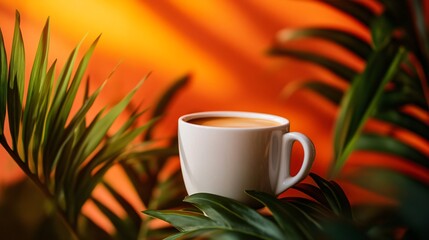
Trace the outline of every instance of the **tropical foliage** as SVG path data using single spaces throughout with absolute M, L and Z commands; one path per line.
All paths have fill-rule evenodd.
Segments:
M 401 132 L 405 132 L 426 147 L 429 142 L 428 110 L 429 98 L 429 48 L 428 33 L 422 1 L 395 1 L 381 0 L 376 2 L 383 11 L 380 15 L 362 1 L 346 1 L 322 0 L 321 2 L 335 8 L 359 22 L 372 35 L 371 42 L 367 42 L 351 32 L 345 30 L 322 28 L 312 28 L 288 30 L 287 39 L 283 38 L 270 49 L 269 55 L 292 58 L 313 63 L 331 72 L 349 86 L 345 90 L 325 81 L 312 79 L 300 83 L 300 88 L 309 89 L 322 96 L 340 108 L 334 131 L 334 157 L 331 172 L 333 177 L 337 176 L 354 150 L 380 153 L 392 157 L 399 157 L 407 164 L 429 175 L 429 154 L 405 137 L 401 137 Z M 203 238 L 246 239 L 312 239 L 316 238 L 337 239 L 424 239 L 429 233 L 427 219 L 429 208 L 424 202 L 429 196 L 429 186 L 427 179 L 386 167 L 364 167 L 346 178 L 353 183 L 387 197 L 397 203 L 393 205 L 362 205 L 350 206 L 346 197 L 340 187 L 334 181 L 328 182 L 314 174 L 311 175 L 317 185 L 301 184 L 294 187 L 311 198 L 292 198 L 276 199 L 261 193 L 247 192 L 254 198 L 264 204 L 271 214 L 265 215 L 265 211 L 257 212 L 231 200 L 205 194 L 199 194 L 188 197 L 184 200 L 197 207 L 198 210 L 146 211 L 146 213 L 169 222 L 182 232 L 170 238 L 186 239 L 198 236 Z M 347 50 L 365 62 L 365 69 L 360 72 L 329 56 L 290 47 L 288 43 L 302 39 L 319 39 L 333 43 Z M 377 121 L 389 126 L 391 130 L 388 134 L 365 128 L 369 121 Z
M 131 239 L 144 238 L 157 233 L 149 229 L 148 223 L 143 224 L 142 215 L 127 199 L 121 195 L 102 178 L 113 165 L 119 165 L 125 171 L 144 206 L 152 208 L 169 207 L 180 201 L 185 196 L 178 170 L 160 184 L 158 176 L 171 156 L 177 155 L 175 139 L 165 146 L 151 147 L 155 141 L 152 136 L 155 121 L 162 115 L 170 99 L 187 81 L 187 75 L 180 79 L 162 96 L 154 111 L 150 112 L 130 105 L 133 96 L 142 84 L 143 80 L 126 96 L 113 107 L 95 112 L 93 105 L 103 88 L 106 82 L 90 94 L 88 78 L 85 86 L 81 88 L 85 71 L 99 38 L 95 40 L 80 60 L 74 70 L 81 42 L 72 52 L 56 78 L 57 62 L 48 63 L 50 26 L 48 18 L 42 33 L 29 78 L 25 80 L 25 52 L 22 34 L 20 27 L 20 16 L 17 11 L 11 54 L 8 62 L 2 33 L 0 38 L 0 144 L 23 171 L 43 193 L 43 197 L 33 199 L 47 199 L 48 202 L 40 200 L 42 206 L 48 204 L 49 214 L 39 213 L 43 223 L 36 232 L 41 238 L 52 237 L 64 239 L 83 238 L 93 239 L 106 238 Z M 111 222 L 115 229 L 111 235 L 106 232 L 82 213 L 82 206 L 91 200 Z M 99 200 L 92 196 L 93 189 L 101 183 L 126 213 L 125 218 L 116 214 Z M 113 133 L 111 127 L 120 114 L 130 109 L 130 118 Z M 149 120 L 143 125 L 138 125 L 138 118 L 145 113 L 149 114 Z M 83 89 L 83 99 L 77 99 L 79 89 Z M 49 226 L 62 230 L 56 233 Z M 22 188 L 27 189 L 29 185 L 23 183 Z M 88 118 L 92 113 L 94 118 Z

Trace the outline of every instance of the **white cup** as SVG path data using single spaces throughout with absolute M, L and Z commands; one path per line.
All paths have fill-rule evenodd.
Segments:
M 254 204 L 253 200 L 246 194 L 244 190 L 254 190 L 266 192 L 277 196 L 288 188 L 304 179 L 310 171 L 315 155 L 314 145 L 309 138 L 299 132 L 289 132 L 289 120 L 273 115 L 258 113 L 230 111 L 217 111 L 215 112 L 203 112 L 186 115 L 179 118 L 178 123 L 179 148 L 181 168 L 186 188 L 189 195 L 200 192 L 211 193 L 231 198 L 247 204 Z M 229 117 L 252 118 L 274 121 L 277 125 L 273 126 L 249 127 L 233 127 L 207 126 L 190 123 L 190 120 L 208 117 Z M 301 168 L 296 175 L 291 176 L 290 171 L 292 145 L 296 140 L 303 146 L 304 154 Z

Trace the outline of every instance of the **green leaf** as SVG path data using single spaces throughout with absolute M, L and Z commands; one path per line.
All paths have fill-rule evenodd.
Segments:
M 315 236 L 311 236 L 311 233 L 307 230 L 310 230 L 315 227 L 300 210 L 293 205 L 283 201 L 283 203 L 276 198 L 266 193 L 259 192 L 253 191 L 247 191 L 248 194 L 266 206 L 272 213 L 274 218 L 282 231 L 283 237 L 277 239 L 311 239 Z
M 237 240 L 241 239 L 252 240 L 259 240 L 264 239 L 251 235 L 231 230 L 225 229 L 221 229 L 215 228 L 217 229 L 202 229 L 183 233 L 179 233 L 175 235 L 173 235 L 165 239 L 166 240 L 180 240 L 191 239 L 222 240 Z
M 331 206 L 330 206 L 328 201 L 321 189 L 313 185 L 306 183 L 300 183 L 292 187 L 293 188 L 303 193 L 304 193 L 314 199 L 321 204 L 329 209 L 331 209 Z
M 387 46 L 391 40 L 392 36 L 392 33 L 394 29 L 394 25 L 393 24 L 386 14 L 383 14 L 376 18 L 375 18 L 371 24 L 371 29 L 372 43 L 375 50 L 381 49 Z
M 46 23 L 39 41 L 39 43 L 30 75 L 25 107 L 23 114 L 22 136 L 24 156 L 26 162 L 29 157 L 28 155 L 30 142 L 34 134 L 35 129 L 39 120 L 44 120 L 45 116 L 43 115 L 39 115 L 40 107 L 44 105 L 41 103 L 44 99 L 43 93 L 45 94 L 43 90 L 47 83 L 45 82 L 47 65 L 49 48 L 49 18 Z M 37 157 L 33 158 L 34 162 L 32 162 L 35 174 L 37 175 L 38 165 Z
M 298 59 L 299 60 L 310 62 L 314 64 L 318 65 L 328 70 L 342 79 L 347 82 L 348 82 L 357 75 L 357 71 L 340 62 L 322 55 L 304 51 L 290 49 L 284 48 L 280 48 L 274 47 L 268 51 L 268 54 L 275 56 L 284 56 Z
M 303 88 L 308 89 L 322 96 L 326 99 L 330 101 L 332 103 L 336 105 L 339 105 L 343 96 L 343 90 L 330 84 L 324 82 L 320 80 L 305 80 L 307 81 L 298 82 L 294 84 L 290 84 L 285 87 L 284 91 L 286 96 L 288 97 L 293 93 Z
M 371 56 L 363 73 L 354 80 L 350 88 L 344 97 L 340 107 L 340 113 L 335 128 L 334 150 L 335 158 L 334 164 L 331 170 L 336 174 L 344 164 L 353 149 L 356 140 L 368 118 L 373 114 L 377 106 L 381 96 L 388 81 L 391 80 L 396 73 L 402 60 L 405 56 L 406 52 L 405 50 L 394 45 L 389 45 L 378 52 L 377 51 Z
M 208 217 L 201 213 L 191 211 L 175 210 L 147 210 L 143 212 L 150 216 L 158 218 L 169 223 L 182 232 L 194 231 L 195 230 L 211 228 L 226 229 L 227 225 L 214 221 Z
M 429 139 L 429 125 L 425 122 L 409 114 L 397 111 L 389 110 L 391 111 L 385 111 L 377 112 L 374 117 L 380 120 L 382 120 L 391 124 L 395 127 L 399 127 L 403 129 L 407 130 L 425 139 Z
M 8 83 L 8 77 L 7 58 L 6 51 L 5 49 L 3 35 L 3 34 L 0 28 L 0 136 L 2 136 L 4 131 L 4 127 L 6 112 L 6 106 Z
M 352 52 L 358 56 L 363 59 L 367 59 L 371 52 L 371 46 L 364 40 L 353 33 L 342 30 L 335 29 L 331 28 L 302 28 L 300 29 L 289 30 L 282 32 L 285 34 L 280 35 L 279 44 L 281 44 L 285 41 L 297 40 L 303 38 L 319 38 L 336 44 Z
M 125 210 L 125 217 L 131 221 L 130 225 L 131 224 L 134 225 L 134 229 L 138 230 L 142 222 L 141 214 L 138 213 L 127 199 L 117 191 L 111 185 L 106 182 L 103 182 L 103 185 L 109 192 L 119 204 L 121 208 Z
M 413 164 L 417 164 L 418 166 L 423 167 L 429 170 L 429 164 L 428 157 L 423 153 L 419 151 L 413 146 L 405 143 L 390 136 L 386 136 L 366 133 L 361 135 L 358 139 L 356 143 L 355 149 L 363 151 L 372 151 L 377 152 L 399 156 L 403 158 L 408 162 Z
M 253 209 L 243 204 L 231 199 L 207 193 L 198 193 L 188 197 L 183 201 L 193 204 L 203 212 L 207 216 L 218 224 L 223 225 L 236 231 L 263 238 L 270 239 L 283 239 L 283 235 L 282 233 L 273 222 L 265 218 Z
M 427 204 L 427 199 L 429 199 L 429 185 L 416 178 L 411 175 L 405 175 L 392 170 L 374 167 L 364 167 L 357 171 L 353 175 L 349 176 L 349 180 L 369 190 L 390 198 L 398 200 L 399 205 L 398 206 L 397 212 L 404 226 L 403 227 L 411 229 L 417 239 L 425 239 L 429 233 L 429 229 L 427 227 L 427 217 L 429 214 L 429 208 Z
M 113 212 L 112 210 L 107 207 L 99 201 L 97 199 L 93 198 L 92 200 L 97 207 L 112 223 L 117 231 L 116 232 L 118 239 L 136 239 L 138 234 L 138 230 L 132 227 L 133 225 L 127 223 Z
M 25 60 L 25 55 L 23 39 L 22 34 L 20 27 L 20 16 L 18 12 L 16 12 L 16 19 L 13 38 L 9 69 L 8 82 L 9 87 L 7 97 L 7 104 L 9 120 L 9 126 L 12 142 L 13 149 L 17 151 L 18 147 L 18 139 L 20 128 L 20 124 L 22 112 L 22 108 L 24 88 Z
M 151 115 L 152 118 L 159 118 L 166 110 L 172 100 L 177 94 L 179 90 L 184 88 L 189 81 L 190 75 L 186 75 L 182 77 L 181 77 L 172 84 L 163 94 L 157 102 L 157 104 Z M 146 134 L 144 140 L 148 140 L 152 139 L 152 134 L 153 128 L 150 128 Z
M 339 10 L 352 17 L 363 24 L 363 25 L 368 26 L 370 25 L 370 21 L 375 15 L 375 13 L 359 1 L 349 1 L 327 0 L 323 0 L 320 2 L 322 2 L 335 8 Z
M 352 214 L 351 207 L 350 203 L 341 187 L 334 181 L 328 181 L 313 173 L 310 173 L 310 176 L 319 187 L 322 193 L 325 197 L 330 207 L 337 216 L 342 216 L 349 219 L 352 219 Z

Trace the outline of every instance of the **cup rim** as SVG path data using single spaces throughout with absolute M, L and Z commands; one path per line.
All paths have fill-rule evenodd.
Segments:
M 180 117 L 178 121 L 183 124 L 190 125 L 201 128 L 218 129 L 233 130 L 231 131 L 238 130 L 249 130 L 268 129 L 285 128 L 283 127 L 289 128 L 289 120 L 283 117 L 271 114 L 265 113 L 256 112 L 240 111 L 204 111 L 202 112 L 197 112 L 184 115 Z M 259 118 L 274 121 L 280 124 L 279 125 L 271 126 L 247 127 L 230 127 L 210 126 L 206 126 L 190 123 L 187 121 L 198 118 L 203 118 L 206 117 L 234 117 L 255 118 Z

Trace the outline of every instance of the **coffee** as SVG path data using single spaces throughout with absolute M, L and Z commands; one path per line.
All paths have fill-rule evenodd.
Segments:
M 265 119 L 256 118 L 238 117 L 203 117 L 201 118 L 197 118 L 188 120 L 189 123 L 206 126 L 220 127 L 235 128 L 248 128 L 269 127 L 281 125 L 278 122 Z

